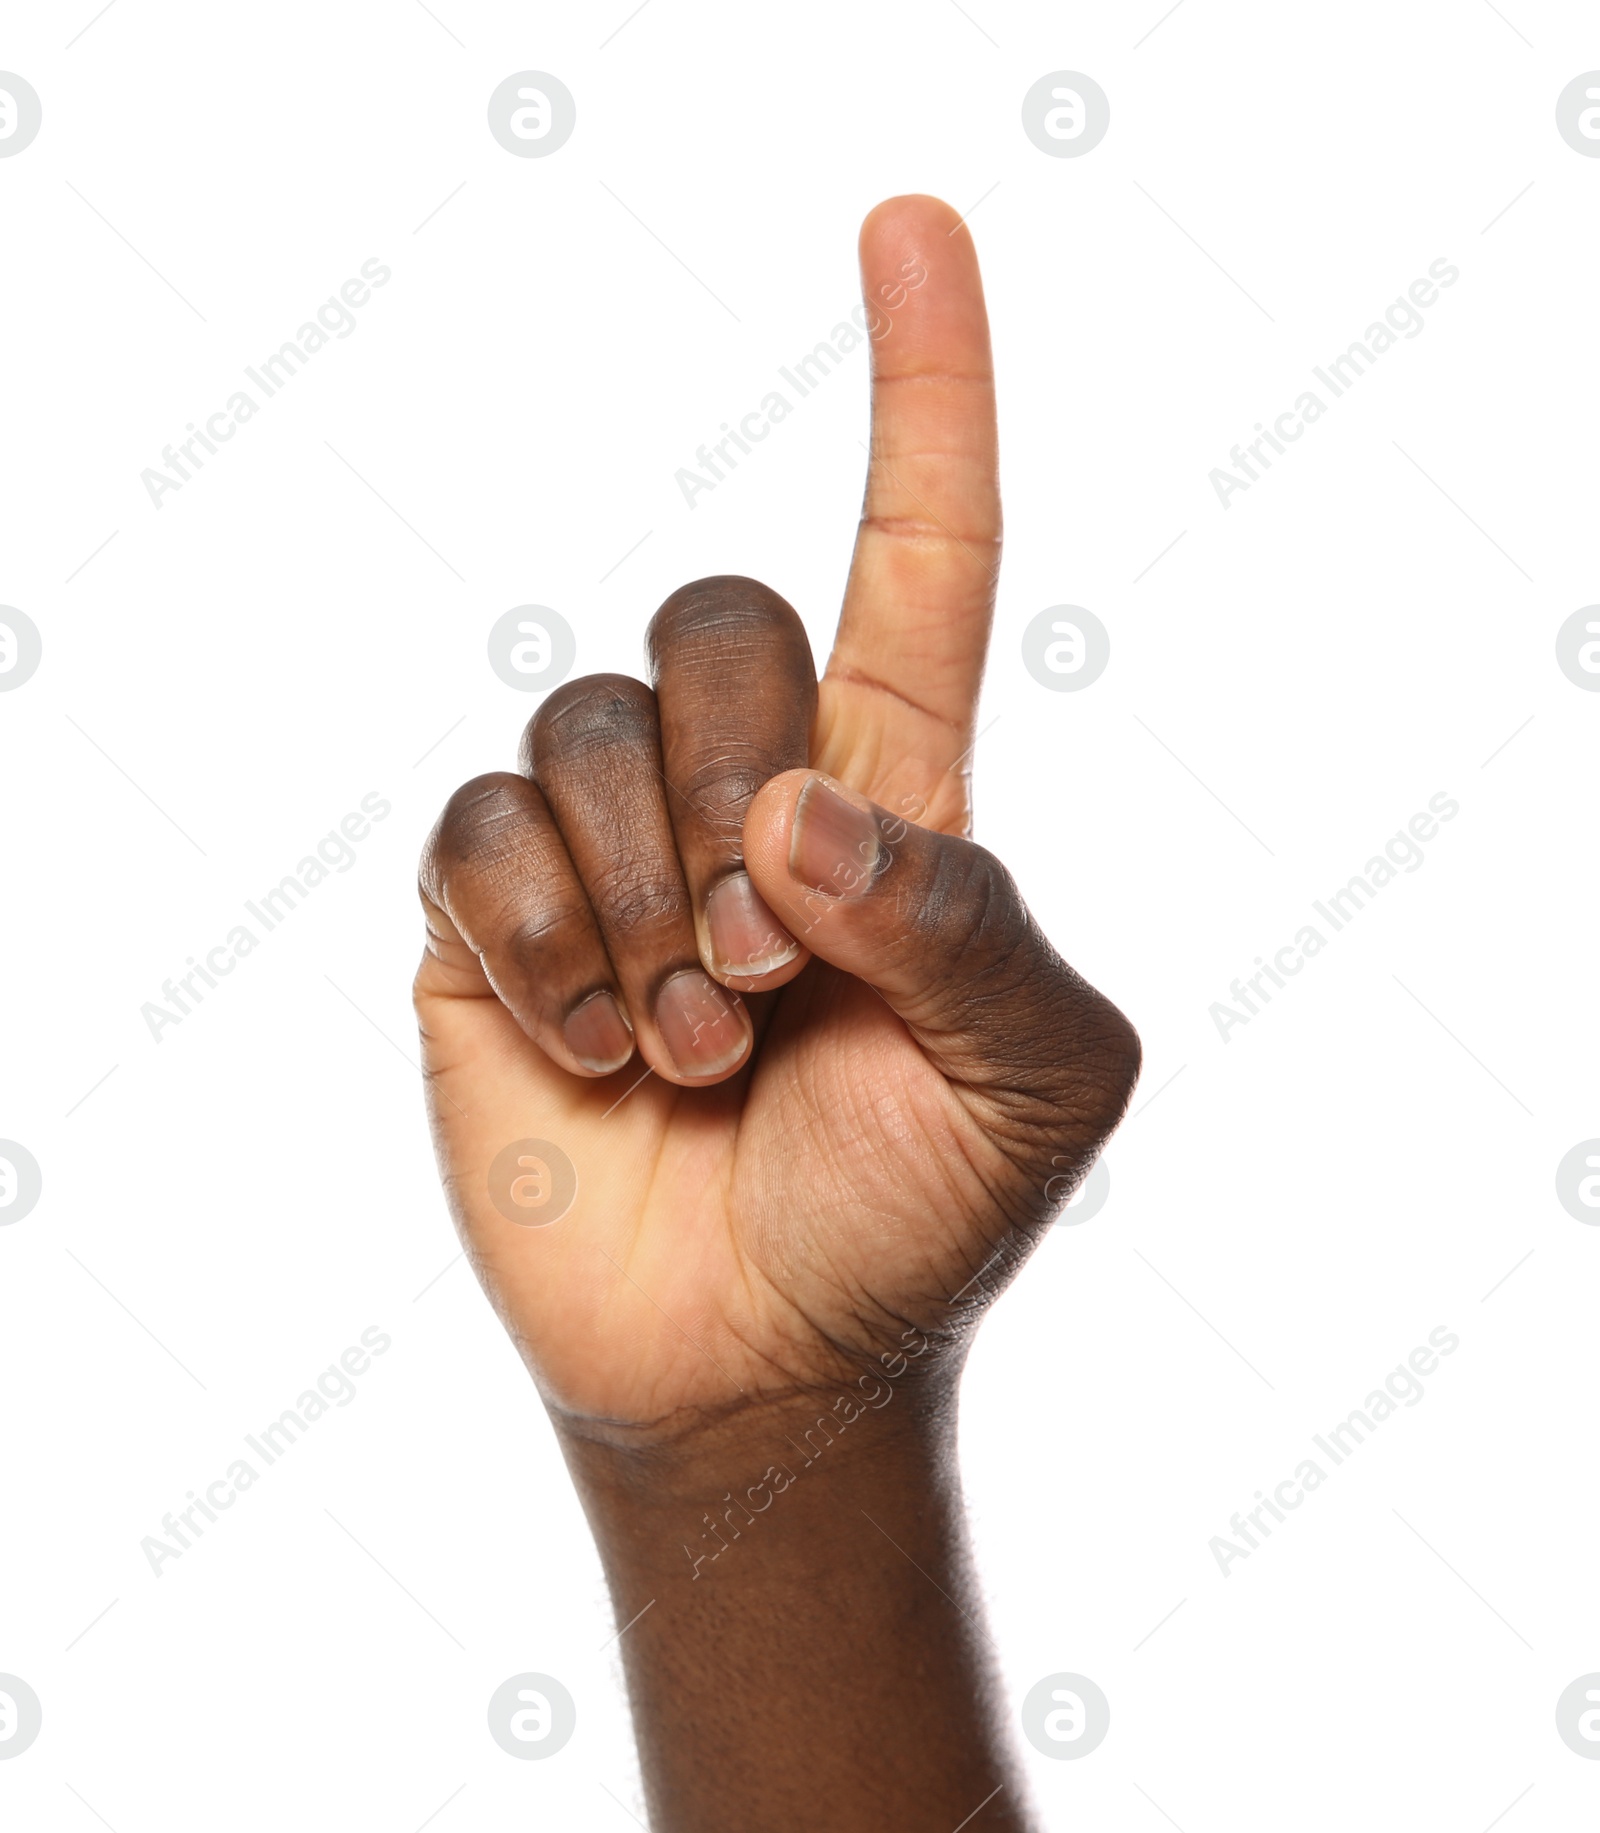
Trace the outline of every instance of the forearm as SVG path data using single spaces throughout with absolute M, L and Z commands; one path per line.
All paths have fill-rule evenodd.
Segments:
M 967 1556 L 956 1467 L 953 1393 L 925 1383 L 842 1425 L 829 1397 L 760 1405 L 663 1447 L 625 1449 L 564 1431 L 563 1446 L 600 1546 L 619 1623 L 646 1789 L 655 1833 L 843 1832 L 894 1825 L 1024 1830 L 1034 1825 L 1008 1747 L 993 1658 Z

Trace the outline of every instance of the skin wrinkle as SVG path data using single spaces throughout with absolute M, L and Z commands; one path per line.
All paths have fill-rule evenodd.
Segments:
M 836 667 L 830 662 L 827 679 L 864 687 L 890 698 L 945 727 L 962 737 L 966 736 L 966 727 L 947 718 L 901 693 L 882 680 L 856 667 L 845 665 Z
M 771 1276 L 767 1273 L 766 1269 L 762 1267 L 758 1264 L 755 1269 L 757 1275 L 769 1281 Z M 815 1320 L 808 1318 L 806 1320 L 809 1326 L 814 1330 L 819 1328 Z M 842 1164 L 838 1167 L 842 1174 L 845 1168 Z M 802 1311 L 801 1315 L 805 1315 Z M 742 1125 L 742 1116 L 741 1123 Z
M 608 925 L 618 938 L 625 942 L 655 936 L 668 937 L 687 915 L 688 906 L 677 885 L 658 877 L 648 861 L 635 855 L 601 869 L 591 878 L 589 887 L 592 900 L 605 911 Z
M 655 731 L 654 697 L 645 685 L 625 676 L 597 675 L 563 685 L 552 692 L 529 722 L 537 745 L 558 735 L 564 748 L 580 743 L 591 728 L 603 742 L 620 746 L 646 737 Z
M 881 390 L 904 384 L 926 385 L 930 384 L 975 385 L 985 389 L 992 388 L 995 379 L 992 372 L 957 373 L 946 369 L 935 368 L 931 369 L 904 369 L 875 375 L 875 388 Z
M 1000 537 L 976 533 L 963 533 L 939 523 L 912 516 L 890 516 L 878 513 L 862 516 L 860 527 L 898 538 L 936 542 L 951 542 L 969 551 L 975 545 L 1000 547 Z
M 736 1236 L 730 1231 L 727 1236 L 727 1241 L 737 1260 L 746 1289 L 750 1285 L 752 1272 L 764 1278 L 761 1268 L 752 1266 Z M 661 1163 L 665 1149 L 665 1130 L 663 1130 L 661 1143 L 651 1164 L 649 1184 L 646 1191 L 646 1199 L 661 1176 Z M 742 1111 L 733 1119 L 733 1132 L 737 1135 L 743 1116 Z M 670 1098 L 674 1105 L 681 1099 L 682 1091 L 674 1090 Z M 631 1240 L 631 1246 L 637 1255 L 637 1230 Z M 648 1206 L 647 1201 L 639 1207 L 642 1215 Z M 737 1158 L 730 1155 L 730 1168 Z M 751 1347 L 741 1341 L 741 1347 Z
M 758 1266 L 752 1266 L 743 1253 L 742 1245 L 730 1236 L 730 1243 L 738 1259 L 746 1286 L 750 1284 L 752 1272 L 765 1282 L 764 1271 Z M 652 1160 L 646 1194 L 647 1198 L 661 1176 L 665 1145 L 665 1134 L 663 1130 L 662 1143 Z M 759 1358 L 767 1361 L 770 1367 L 792 1383 L 794 1378 L 792 1372 L 784 1368 L 774 1359 L 770 1358 L 756 1346 L 749 1345 L 734 1332 L 734 1339 L 744 1348 L 755 1347 Z M 638 1236 L 636 1231 L 630 1242 L 632 1256 L 636 1261 Z M 675 1105 L 682 1097 L 683 1091 L 673 1090 L 670 1098 Z M 621 1269 L 625 1277 L 632 1277 L 633 1269 L 623 1262 Z M 794 1307 L 795 1315 L 804 1319 L 804 1314 L 798 1307 Z M 736 1132 L 740 1121 L 736 1117 L 733 1124 Z M 731 1401 L 726 1403 L 730 1408 L 738 1404 Z M 667 1413 L 662 1419 L 669 1419 L 673 1416 Z M 716 1357 L 717 1362 L 721 1362 L 721 1357 Z M 648 1205 L 641 1205 L 641 1211 Z
M 422 873 L 425 898 L 464 936 L 473 927 L 465 916 L 466 882 L 482 894 L 495 894 L 496 915 L 514 909 L 519 868 L 526 870 L 528 850 L 514 845 L 513 823 L 526 829 L 530 812 L 524 807 L 507 808 L 496 818 L 493 849 L 486 854 L 473 837 L 486 831 L 483 804 L 504 798 L 498 783 L 493 790 L 457 809 L 454 801 L 430 841 Z M 584 908 L 577 900 L 557 909 L 559 914 L 579 915 Z
M 587 908 L 574 903 L 567 905 L 555 905 L 541 912 L 539 918 L 520 921 L 507 937 L 507 950 L 514 958 L 535 953 L 540 943 L 557 934 L 569 924 L 584 923 L 589 915 Z M 525 964 L 531 972 L 533 962 Z
M 433 883 L 441 859 L 453 859 L 464 863 L 473 849 L 462 839 L 463 833 L 472 832 L 475 841 L 478 833 L 490 831 L 494 817 L 485 818 L 479 813 L 483 806 L 504 802 L 504 780 L 496 774 L 478 777 L 457 790 L 446 805 L 426 842 L 421 871 L 425 884 Z M 500 818 L 503 822 L 507 817 L 503 811 Z
M 726 827 L 736 839 L 743 836 L 743 811 L 765 780 L 768 773 L 757 771 L 744 756 L 730 753 L 727 757 L 708 760 L 686 787 L 678 791 L 706 825 Z

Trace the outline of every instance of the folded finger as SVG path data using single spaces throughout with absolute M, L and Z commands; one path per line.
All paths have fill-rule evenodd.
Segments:
M 629 1060 L 634 1047 L 613 969 L 592 910 L 548 806 L 537 787 L 525 778 L 498 772 L 467 783 L 451 798 L 426 844 L 420 872 L 420 887 L 435 938 L 477 956 L 490 987 L 526 1032 L 555 1062 L 580 1075 L 612 1074 Z
M 640 1050 L 652 1070 L 681 1085 L 715 1082 L 734 1072 L 749 1054 L 754 1035 L 742 1003 L 708 977 L 700 962 L 688 892 L 667 811 L 655 697 L 645 685 L 623 676 L 600 675 L 564 685 L 546 700 L 526 730 L 523 762 L 549 804 L 605 943 Z
M 740 991 L 767 990 L 786 983 L 802 969 L 807 955 L 761 898 L 743 867 L 743 822 L 752 798 L 772 775 L 806 764 L 816 696 L 815 666 L 801 619 L 782 597 L 751 578 L 719 577 L 698 581 L 675 592 L 656 613 L 647 633 L 647 651 L 658 702 L 667 807 L 685 877 L 701 962 L 715 979 Z

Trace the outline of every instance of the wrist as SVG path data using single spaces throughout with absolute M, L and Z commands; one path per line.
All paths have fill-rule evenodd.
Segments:
M 553 1415 L 559 1441 L 613 1580 L 688 1584 L 729 1574 L 735 1564 L 771 1583 L 781 1562 L 812 1544 L 809 1527 L 846 1509 L 858 1528 L 862 1509 L 876 1502 L 897 1515 L 912 1498 L 924 1509 L 932 1492 L 954 1491 L 959 1358 L 948 1352 L 925 1367 L 901 1358 L 889 1369 L 756 1398 L 720 1412 L 633 1426 Z M 740 1546 L 762 1548 L 754 1562 L 724 1558 Z
M 840 1831 L 909 1821 L 933 1826 L 952 1802 L 999 1830 L 1031 1825 L 1012 1763 L 994 1661 L 965 1539 L 956 1454 L 957 1353 L 877 1386 L 876 1405 L 857 1381 L 762 1399 L 668 1435 L 557 1422 L 563 1449 L 596 1536 L 613 1602 L 655 1824 L 712 1833 L 758 1825 L 774 1833 L 816 1827 L 819 1798 Z M 706 1739 L 717 1751 L 715 1810 L 682 1817 L 703 1782 Z M 773 1726 L 804 1727 L 804 1738 L 773 1738 Z

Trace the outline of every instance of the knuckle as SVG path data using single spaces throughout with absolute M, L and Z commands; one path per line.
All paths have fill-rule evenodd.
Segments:
M 1142 1047 L 1137 1031 L 1117 1006 L 1085 981 L 1053 948 L 1028 910 L 1013 877 L 1001 861 L 982 847 L 968 844 L 943 848 L 922 892 L 935 943 L 930 955 L 940 963 L 937 996 L 947 1007 L 953 996 L 970 1023 L 986 1012 L 985 1026 L 1014 1078 L 1013 1096 L 1053 1138 L 1065 1120 L 1073 1136 L 1098 1146 L 1123 1117 L 1140 1072 Z
M 1116 1129 L 1125 1114 L 1140 1073 L 1143 1049 L 1137 1031 L 1117 1007 L 1066 965 L 1060 962 L 1059 987 L 1042 1030 L 1040 1044 L 1056 1113 L 1073 1124 L 1081 1140 L 1097 1147 Z
M 694 764 L 681 782 L 673 785 L 703 823 L 718 834 L 737 842 L 742 836 L 744 816 L 755 795 L 772 774 L 763 761 L 746 755 L 731 755 L 726 752 Z
M 1136 1028 L 1114 1003 L 1095 992 L 1095 997 L 1099 1010 L 1094 1056 L 1103 1086 L 1114 1101 L 1117 1119 L 1122 1114 L 1142 1072 L 1142 1041 Z
M 759 581 L 739 575 L 711 576 L 686 584 L 667 598 L 651 619 L 646 636 L 646 652 L 653 680 L 658 680 L 666 664 L 678 659 L 678 652 L 686 645 L 695 651 L 708 644 L 722 660 L 755 643 L 768 648 L 774 635 L 806 643 L 803 626 L 796 612 L 779 594 Z
M 438 903 L 449 876 L 467 866 L 489 865 L 509 848 L 514 830 L 525 821 L 528 786 L 524 780 L 509 773 L 494 771 L 469 780 L 451 795 L 425 842 L 419 868 L 419 885 L 423 895 Z
M 629 939 L 656 934 L 682 925 L 689 916 L 683 889 L 641 860 L 625 858 L 611 862 L 591 878 L 589 894 L 605 925 L 615 935 Z
M 542 899 L 536 908 L 521 912 L 512 918 L 502 943 L 502 951 L 507 962 L 530 980 L 535 978 L 542 960 L 547 959 L 553 945 L 563 945 L 575 931 L 589 932 L 589 912 L 579 897 L 554 894 Z
M 600 674 L 564 684 L 547 698 L 524 731 L 522 762 L 531 772 L 558 758 L 563 765 L 604 757 L 621 749 L 656 748 L 659 741 L 654 693 L 645 684 L 623 675 Z
M 996 856 L 977 844 L 965 843 L 941 848 L 926 892 L 937 936 L 948 945 L 952 971 L 990 981 L 1014 977 L 1018 969 L 1019 958 L 1032 933 L 1032 922 L 1011 873 Z

